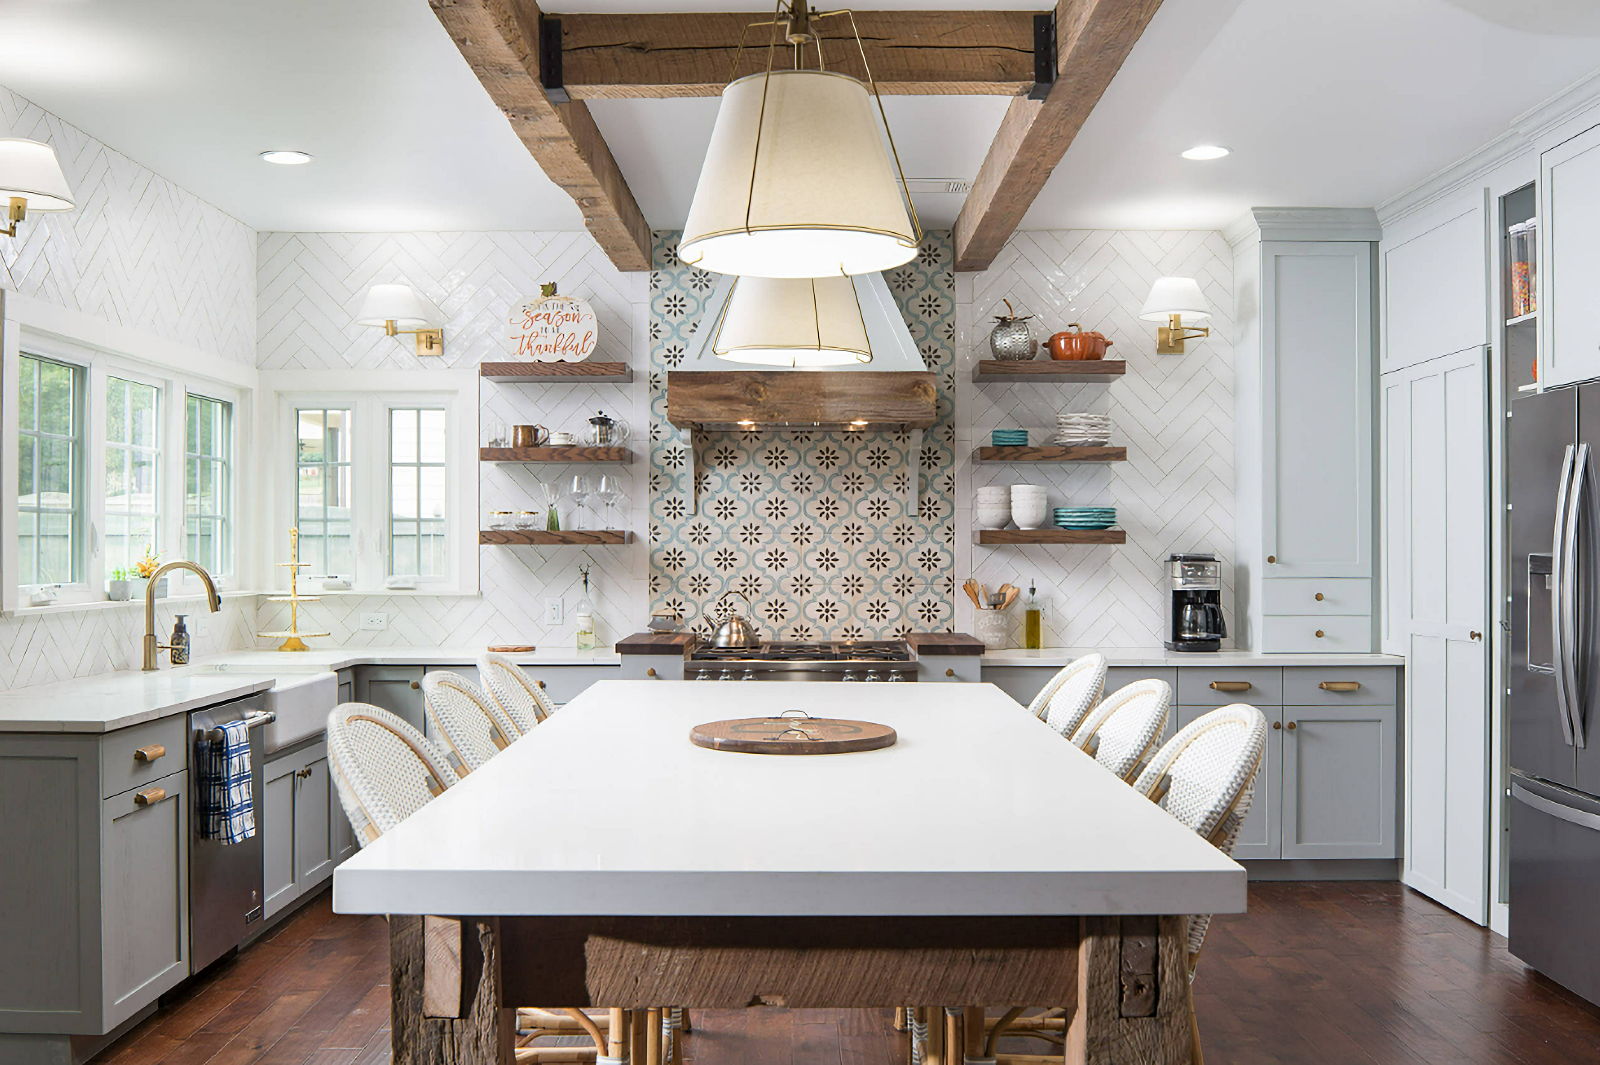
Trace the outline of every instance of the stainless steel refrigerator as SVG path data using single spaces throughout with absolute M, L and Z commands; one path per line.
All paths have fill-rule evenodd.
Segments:
M 1510 777 L 1510 952 L 1519 959 L 1592 1002 L 1600 1003 L 1600 615 L 1600 551 L 1596 551 L 1600 492 L 1600 383 L 1515 398 L 1507 431 L 1513 624 L 1507 719 Z

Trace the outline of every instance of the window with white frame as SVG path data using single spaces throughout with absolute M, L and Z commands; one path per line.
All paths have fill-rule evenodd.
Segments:
M 184 511 L 186 555 L 215 577 L 233 573 L 232 514 L 232 435 L 233 403 L 189 392 L 185 404 L 185 476 Z
M 438 580 L 447 576 L 446 412 L 442 409 L 390 407 L 389 412 L 389 469 L 388 545 L 386 574 L 390 576 L 413 576 L 425 580 Z
M 351 576 L 355 573 L 353 435 L 354 425 L 353 410 L 324 407 L 312 409 L 302 408 L 295 411 L 295 524 L 299 531 L 299 560 L 309 566 L 306 574 Z
M 82 470 L 84 390 L 83 368 L 25 353 L 19 360 L 18 403 L 18 476 L 17 495 L 18 583 L 22 585 L 64 584 L 82 581 L 85 566 L 83 533 L 85 505 Z
M 103 500 L 104 528 L 104 569 L 112 577 L 120 571 L 130 571 L 143 555 L 161 553 L 160 428 L 161 389 L 153 385 L 108 375 L 105 386 Z

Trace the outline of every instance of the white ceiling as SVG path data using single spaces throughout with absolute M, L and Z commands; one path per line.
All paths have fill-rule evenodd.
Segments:
M 0 82 L 253 226 L 262 230 L 581 229 L 578 211 L 541 173 L 469 71 L 423 0 L 211 0 L 0 0 Z M 1516 115 L 1600 67 L 1600 3 L 1582 0 L 1167 0 L 1027 216 L 1025 227 L 1220 228 L 1254 205 L 1374 206 L 1499 135 Z M 651 224 L 681 225 L 716 108 L 713 100 L 593 101 L 592 109 Z M 1005 107 L 1001 98 L 890 98 L 889 116 L 909 177 L 972 178 Z M 761 0 L 547 0 L 551 10 L 771 9 Z M 1041 8 L 1049 0 L 860 0 L 862 8 Z M 918 197 L 928 225 L 947 225 L 959 207 L 959 196 Z M 317 160 L 303 167 L 270 167 L 256 156 L 269 147 L 310 151 Z M 1187 162 L 1177 152 L 1203 141 L 1228 145 L 1236 154 L 1216 163 Z

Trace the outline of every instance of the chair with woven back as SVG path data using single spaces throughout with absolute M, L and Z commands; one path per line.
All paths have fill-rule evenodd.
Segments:
M 1070 738 L 1073 743 L 1118 777 L 1131 782 L 1156 748 L 1169 716 L 1172 694 L 1170 685 L 1159 679 L 1146 679 L 1129 684 L 1109 695 L 1092 710 Z
M 1062 737 L 1071 737 L 1095 705 L 1100 701 L 1108 669 L 1106 658 L 1098 653 L 1091 653 L 1068 663 L 1052 677 L 1029 705 L 1030 711 L 1048 723 Z
M 365 703 L 343 703 L 330 712 L 327 728 L 329 758 L 339 800 L 364 848 L 460 780 L 441 752 L 413 726 L 390 712 Z M 516 1061 L 522 1065 L 564 1062 L 592 1062 L 610 1052 L 613 1057 L 620 1055 L 620 1040 L 625 1029 L 618 1009 L 593 1017 L 574 1007 L 559 1011 L 534 1008 L 518 1008 Z M 593 1047 L 531 1046 L 536 1039 L 587 1035 Z
M 440 735 L 445 756 L 458 776 L 464 776 L 479 768 L 522 734 L 490 696 L 464 676 L 451 671 L 430 671 L 420 682 L 427 717 L 434 730 Z
M 1221 851 L 1231 856 L 1242 825 L 1248 815 L 1256 781 L 1264 756 L 1267 726 L 1263 713 L 1248 704 L 1234 704 L 1211 711 L 1183 728 L 1156 752 L 1132 786 Z M 998 1039 L 1005 1035 L 1039 1038 L 1060 1045 L 1067 1018 L 1059 1008 L 1037 1017 L 1021 1017 L 1022 1007 L 1012 1009 L 991 1025 L 985 1043 L 984 1057 L 994 1058 Z M 1189 917 L 1187 941 L 1187 967 L 1191 986 L 1203 942 L 1211 919 L 1210 914 Z M 1193 1065 L 1204 1065 L 1191 994 L 1190 1017 Z M 1039 1060 L 998 1054 L 999 1065 L 1018 1065 Z
M 510 656 L 500 652 L 486 651 L 476 659 L 481 685 L 523 735 L 555 712 L 555 704 L 539 683 L 530 677 L 522 667 Z

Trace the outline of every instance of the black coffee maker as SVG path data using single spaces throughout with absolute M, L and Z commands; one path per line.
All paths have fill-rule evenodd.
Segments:
M 1221 641 L 1227 635 L 1221 604 L 1220 564 L 1213 554 L 1173 554 L 1167 559 L 1168 638 L 1163 642 L 1166 649 L 1177 652 L 1217 652 Z

